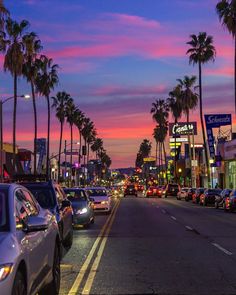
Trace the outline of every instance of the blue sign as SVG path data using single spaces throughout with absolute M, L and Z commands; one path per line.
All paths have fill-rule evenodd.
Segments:
M 231 114 L 218 114 L 214 115 L 210 114 L 212 115 L 204 115 L 205 117 L 206 127 L 207 129 L 211 128 L 215 128 L 217 127 L 231 125 L 232 123 Z
M 217 127 L 231 125 L 232 123 L 232 121 L 231 114 L 214 114 L 210 115 L 204 115 L 205 119 L 207 133 L 209 150 L 210 154 L 210 157 L 213 158 L 215 157 L 215 145 L 214 147 L 215 142 L 212 129 Z

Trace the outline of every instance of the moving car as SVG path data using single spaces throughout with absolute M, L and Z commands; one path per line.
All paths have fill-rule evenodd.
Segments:
M 86 194 L 85 189 L 79 188 L 65 188 L 64 191 L 69 201 L 71 201 L 74 214 L 73 215 L 73 224 L 74 226 L 78 225 L 82 225 L 85 227 L 89 227 L 91 223 L 92 225 L 94 222 L 94 215 L 93 204 Z
M 179 192 L 177 194 L 176 199 L 178 200 L 185 199 L 188 193 L 189 189 L 188 187 L 185 187 L 181 188 Z
M 215 207 L 217 210 L 220 206 L 221 207 L 225 208 L 225 202 L 226 198 L 228 198 L 229 197 L 231 192 L 232 192 L 232 189 L 224 189 L 221 193 L 220 195 L 216 195 L 215 200 Z
M 194 193 L 195 195 L 196 189 L 197 188 L 189 188 L 187 193 L 185 197 L 185 201 L 193 200 L 192 199 Z
M 203 194 L 200 195 L 200 197 L 199 204 L 205 206 L 207 206 L 209 204 L 215 204 L 215 199 L 218 194 L 219 196 L 222 190 L 220 189 L 206 189 Z
M 126 189 L 124 191 L 124 197 L 126 197 L 128 195 L 135 195 L 133 196 L 137 197 L 137 191 L 134 185 L 127 185 Z
M 65 194 L 63 190 L 60 185 L 50 180 L 51 181 L 44 181 L 36 182 L 38 181 L 25 182 L 21 182 L 21 184 L 31 191 L 34 196 L 42 208 L 50 210 L 55 216 L 59 226 L 61 245 L 65 247 L 67 250 L 72 246 L 73 240 L 73 212 L 71 202 L 67 199 Z M 63 253 L 63 251 L 60 252 Z
M 60 285 L 60 242 L 58 225 L 53 214 L 48 211 L 41 208 L 31 193 L 25 187 L 14 184 L 0 184 L 0 279 L 0 294 L 5 295 L 23 295 L 34 294 L 55 295 L 59 293 Z
M 201 187 L 196 189 L 195 193 L 193 193 L 192 198 L 192 202 L 198 204 L 200 200 L 200 195 L 203 194 L 206 189 L 206 188 Z
M 180 188 L 178 184 L 172 183 L 168 183 L 170 184 L 167 184 L 164 191 L 163 190 L 163 195 L 164 195 L 166 199 L 167 197 L 168 196 L 175 196 L 175 198 L 180 190 Z
M 87 186 L 86 191 L 90 199 L 93 203 L 94 207 L 93 208 L 95 212 L 105 212 L 110 213 L 111 211 L 111 198 L 108 196 L 107 191 L 105 187 L 88 187 Z
M 149 187 L 146 193 L 146 197 L 156 196 L 160 198 L 161 198 L 163 194 L 164 186 L 152 186 L 150 187 Z

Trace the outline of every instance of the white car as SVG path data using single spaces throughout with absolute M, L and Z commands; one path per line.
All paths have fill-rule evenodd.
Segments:
M 94 211 L 96 212 L 100 211 L 101 212 L 106 212 L 110 213 L 111 209 L 111 199 L 109 196 L 105 187 L 88 187 L 87 186 L 86 191 L 88 194 L 91 201 L 93 202 L 94 206 Z
M 176 200 L 180 200 L 185 199 L 188 193 L 189 189 L 188 187 L 183 187 L 183 189 L 182 187 L 178 193 L 176 198 L 178 199 Z
M 14 184 L 0 184 L 0 294 L 5 295 L 25 295 L 32 294 L 55 295 L 59 293 L 60 283 L 60 243 L 58 225 L 54 216 L 48 210 L 42 209 L 29 191 L 25 187 Z

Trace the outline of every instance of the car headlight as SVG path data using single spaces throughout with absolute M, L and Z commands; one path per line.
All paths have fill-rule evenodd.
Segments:
M 7 276 L 11 273 L 12 269 L 12 264 L 6 264 L 4 265 L 0 265 L 0 281 L 2 281 L 7 278 Z
M 108 201 L 102 201 L 101 204 L 104 204 L 102 205 L 107 204 L 108 204 Z
M 78 210 L 77 210 L 76 214 L 80 214 L 80 215 L 84 214 L 88 212 L 88 209 L 87 208 L 83 208 Z
M 166 193 L 166 191 L 163 191 L 163 193 Z

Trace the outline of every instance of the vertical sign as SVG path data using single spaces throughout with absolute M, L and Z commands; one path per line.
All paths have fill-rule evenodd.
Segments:
M 205 119 L 207 133 L 209 150 L 210 152 L 210 157 L 213 158 L 215 157 L 214 137 L 213 134 L 213 128 L 218 128 L 216 127 L 231 125 L 232 123 L 231 114 L 214 114 L 212 115 L 204 115 Z

